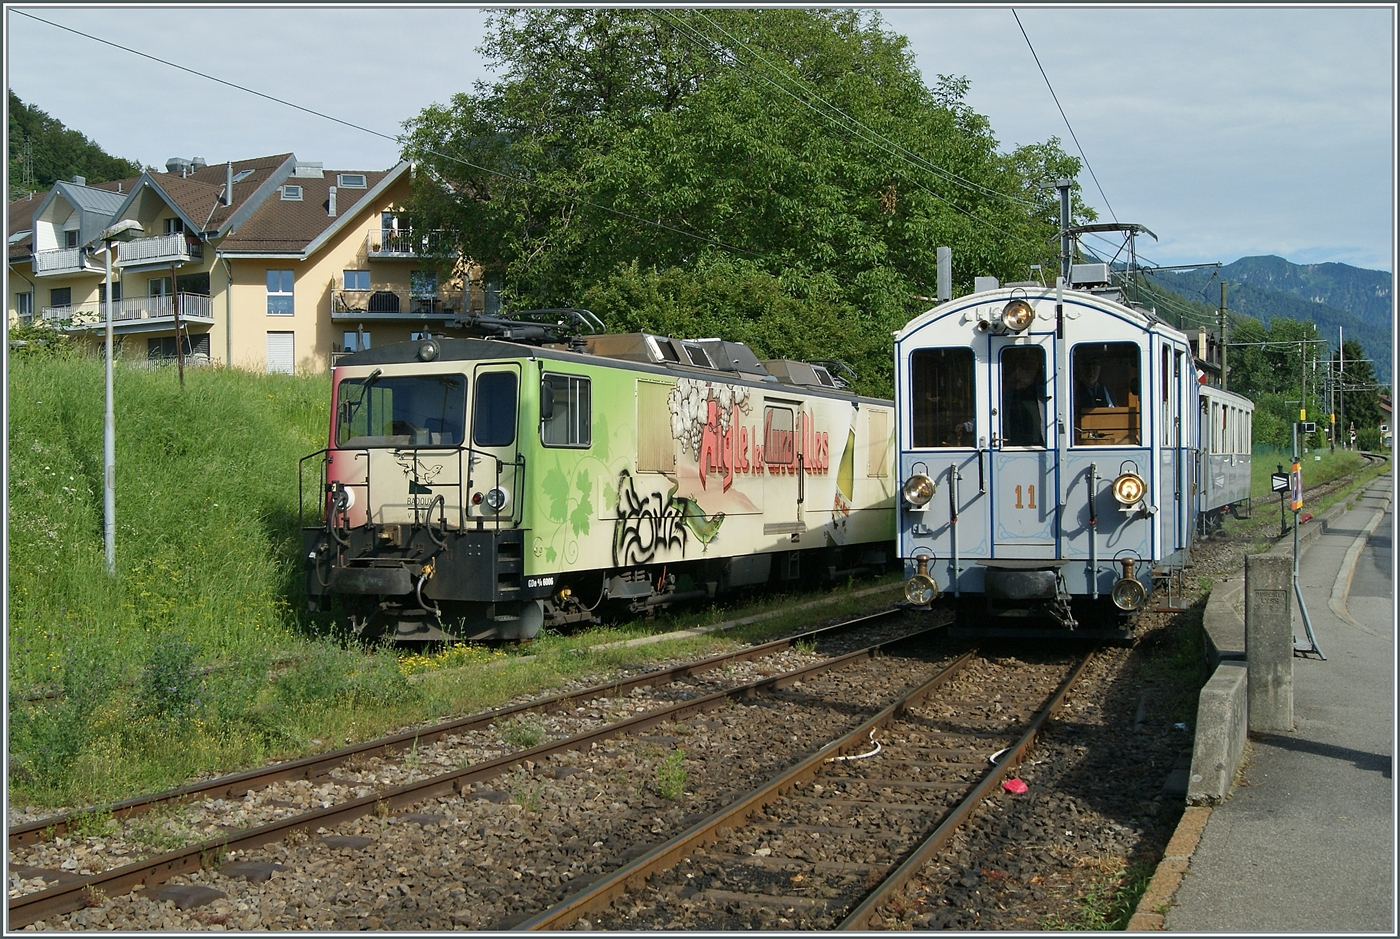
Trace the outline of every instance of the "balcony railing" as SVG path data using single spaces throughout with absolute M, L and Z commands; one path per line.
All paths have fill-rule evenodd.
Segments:
M 382 319 L 397 319 L 456 316 L 464 312 L 464 291 L 444 288 L 430 291 L 420 291 L 407 287 L 390 285 L 373 287 L 366 290 L 332 289 L 332 318 Z
M 441 230 L 418 232 L 410 230 L 376 230 L 369 232 L 366 238 L 366 254 L 371 259 L 382 259 L 432 257 L 440 257 L 454 254 L 455 250 L 446 232 Z
M 114 325 L 144 324 L 162 328 L 173 326 L 174 314 L 171 296 L 129 298 L 116 301 L 113 306 L 112 315 Z M 41 314 L 45 321 L 66 321 L 69 329 L 89 329 L 105 326 L 106 307 L 101 301 L 71 306 L 45 307 Z M 181 321 L 213 323 L 211 298 L 207 296 L 181 292 L 178 296 Z
M 38 276 L 48 276 L 73 273 L 86 270 L 82 248 L 69 248 L 53 249 L 36 252 L 33 261 L 33 273 Z
M 163 263 L 182 263 L 194 259 L 203 259 L 202 243 L 189 238 L 184 232 L 137 239 L 119 244 L 117 266 L 126 266 Z

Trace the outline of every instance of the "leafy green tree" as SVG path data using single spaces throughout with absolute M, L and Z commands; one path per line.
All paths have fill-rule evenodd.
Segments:
M 454 232 L 460 251 L 503 277 L 503 298 L 513 307 L 587 305 L 611 327 L 736 338 L 771 356 L 841 357 L 856 364 L 863 392 L 891 393 L 890 332 L 927 307 L 936 287 L 936 245 L 953 248 L 955 290 L 970 290 L 974 274 L 1025 280 L 1031 263 L 1052 264 L 1059 215 L 1053 181 L 1080 168 L 1053 140 L 1000 153 L 987 120 L 966 105 L 967 80 L 941 75 L 933 89 L 924 85 L 904 38 L 885 31 L 876 13 L 847 10 L 530 10 L 497 13 L 481 49 L 500 76 L 409 120 L 405 155 L 425 170 L 412 207 L 419 224 Z
M 9 200 L 16 199 L 28 192 L 46 190 L 56 181 L 80 175 L 92 183 L 137 176 L 141 173 L 140 165 L 108 154 L 78 131 L 69 129 L 46 113 L 22 102 L 14 92 L 9 91 L 8 156 L 10 187 Z M 26 140 L 29 148 L 29 173 L 26 175 Z
M 1367 358 L 1361 344 L 1354 340 L 1344 340 L 1341 353 L 1334 352 L 1329 363 L 1334 386 L 1340 393 L 1335 403 L 1341 404 L 1338 416 L 1339 442 L 1347 439 L 1351 425 L 1356 428 L 1358 446 L 1367 449 L 1379 449 L 1379 424 L 1385 419 L 1380 406 L 1380 394 L 1390 390 L 1378 384 L 1372 362 Z

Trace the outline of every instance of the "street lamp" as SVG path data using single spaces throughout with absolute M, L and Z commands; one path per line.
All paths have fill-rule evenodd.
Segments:
M 103 230 L 98 237 L 103 242 L 106 273 L 105 302 L 106 310 L 104 452 L 104 534 L 106 570 L 109 576 L 115 576 L 115 472 L 114 465 L 115 443 L 113 393 L 113 361 L 112 272 L 111 250 L 113 242 L 129 240 L 144 229 L 141 223 L 133 219 L 125 219 Z

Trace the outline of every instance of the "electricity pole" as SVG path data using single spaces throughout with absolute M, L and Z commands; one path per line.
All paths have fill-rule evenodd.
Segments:
M 1221 390 L 1228 390 L 1227 349 L 1226 329 L 1227 325 L 1227 310 L 1226 305 L 1227 283 L 1222 279 L 1220 286 L 1221 294 L 1219 320 L 1221 376 Z

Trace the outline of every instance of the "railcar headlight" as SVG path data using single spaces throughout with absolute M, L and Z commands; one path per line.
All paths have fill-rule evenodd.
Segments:
M 904 589 L 905 598 L 910 604 L 920 606 L 927 605 L 939 596 L 939 589 L 935 581 L 928 574 L 915 574 L 907 582 Z
M 936 486 L 933 480 L 925 474 L 912 475 L 902 486 L 902 494 L 905 500 L 913 507 L 921 507 L 927 504 L 936 492 Z
M 499 512 L 505 507 L 509 500 L 509 495 L 507 491 L 500 487 L 494 487 L 486 492 L 483 499 L 484 502 L 492 511 Z
M 1116 581 L 1111 590 L 1111 599 L 1118 608 L 1127 612 L 1136 611 L 1142 607 L 1146 599 L 1146 590 L 1138 580 L 1126 577 Z
M 435 340 L 429 339 L 421 344 L 418 351 L 418 358 L 424 362 L 430 362 L 434 360 L 438 357 L 440 349 Z
M 1114 480 L 1112 487 L 1114 497 L 1120 504 L 1126 507 L 1131 507 L 1141 502 L 1144 497 L 1146 489 L 1144 479 L 1135 473 L 1123 473 Z
M 1027 328 L 1035 317 L 1035 311 L 1027 301 L 1017 298 L 1008 302 L 1002 312 L 1002 322 L 1009 330 L 1018 332 Z

